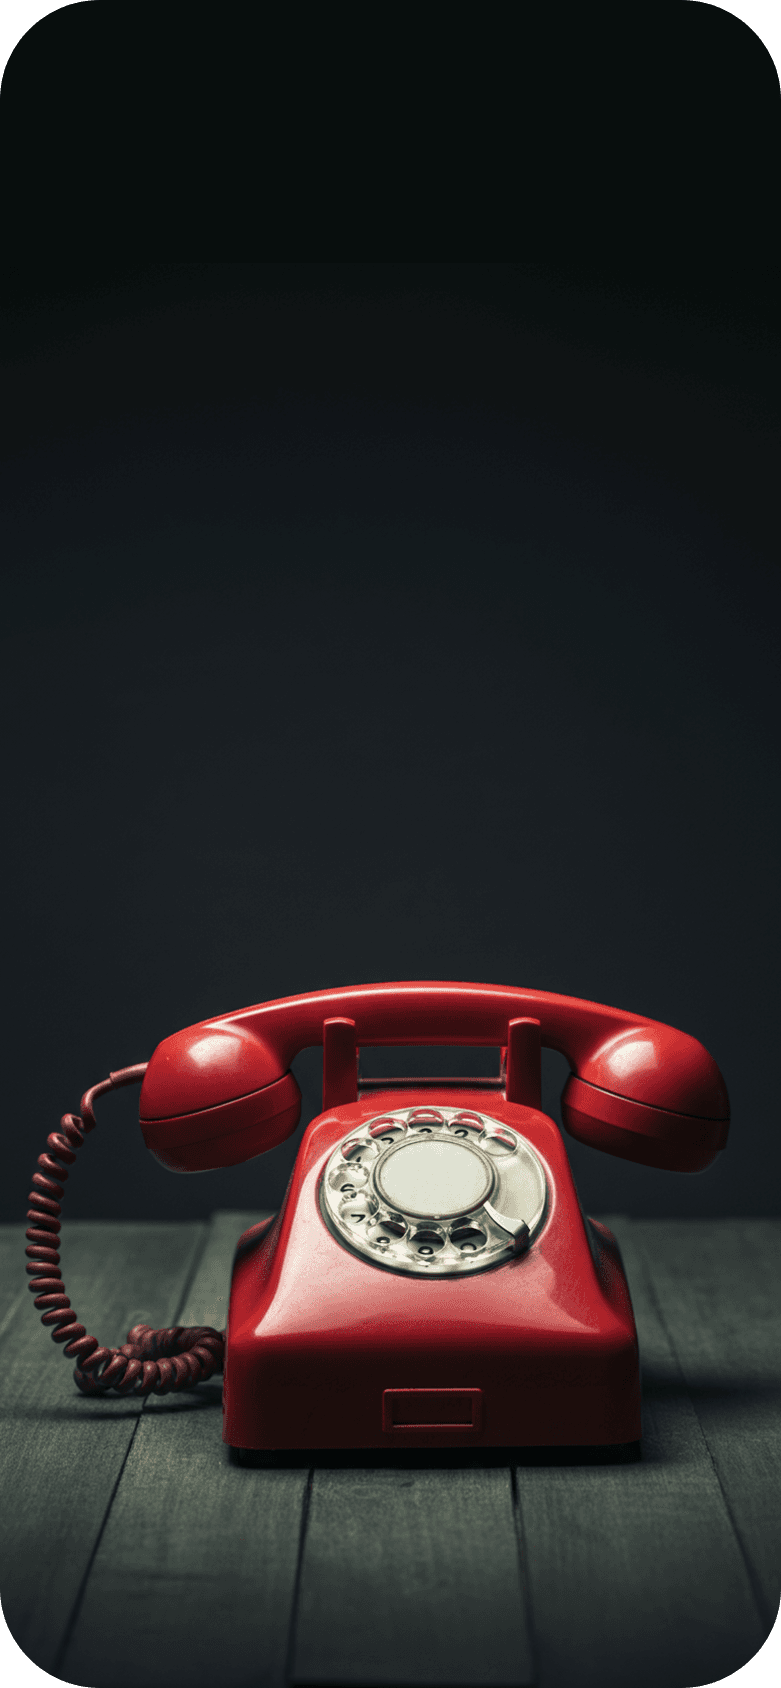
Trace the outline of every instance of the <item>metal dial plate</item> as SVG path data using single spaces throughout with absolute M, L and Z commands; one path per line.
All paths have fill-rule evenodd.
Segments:
M 321 1180 L 320 1199 L 324 1219 L 339 1241 L 383 1269 L 424 1276 L 454 1275 L 484 1270 L 525 1250 L 541 1225 L 545 1212 L 547 1189 L 543 1166 L 528 1140 L 483 1112 L 440 1105 L 388 1110 L 371 1118 L 342 1140 L 329 1158 Z

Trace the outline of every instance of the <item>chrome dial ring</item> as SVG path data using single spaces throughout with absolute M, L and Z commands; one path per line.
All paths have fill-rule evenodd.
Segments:
M 378 1267 L 421 1276 L 456 1275 L 484 1270 L 526 1250 L 544 1219 L 548 1187 L 541 1161 L 528 1141 L 504 1124 L 474 1110 L 440 1106 L 385 1110 L 350 1132 L 330 1155 L 320 1183 L 321 1212 L 337 1240 Z

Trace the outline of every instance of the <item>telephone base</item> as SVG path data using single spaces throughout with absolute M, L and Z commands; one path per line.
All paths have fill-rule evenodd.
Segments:
M 549 1193 L 545 1216 L 528 1249 L 471 1276 L 408 1276 L 361 1257 L 328 1228 L 317 1195 L 336 1146 L 382 1110 L 376 1097 L 337 1107 L 311 1124 L 305 1136 L 282 1212 L 271 1228 L 256 1227 L 241 1238 L 233 1274 L 226 1352 L 223 1440 L 236 1450 L 550 1449 L 611 1448 L 640 1441 L 640 1387 L 637 1339 L 628 1288 L 616 1242 L 604 1226 L 583 1219 L 558 1127 L 539 1110 L 491 1098 L 491 1116 L 530 1144 L 544 1168 Z M 485 1097 L 460 1093 L 459 1106 L 485 1108 Z M 421 1098 L 410 1090 L 402 1103 L 413 1108 Z

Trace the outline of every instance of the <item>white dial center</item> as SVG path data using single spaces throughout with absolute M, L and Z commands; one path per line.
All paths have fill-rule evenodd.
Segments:
M 391 1206 L 409 1214 L 439 1218 L 466 1212 L 488 1198 L 493 1184 L 492 1173 L 480 1155 L 462 1142 L 422 1139 L 402 1144 L 385 1158 L 377 1169 L 376 1182 L 381 1195 Z

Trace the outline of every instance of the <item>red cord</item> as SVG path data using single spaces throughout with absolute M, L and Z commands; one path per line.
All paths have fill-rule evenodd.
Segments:
M 70 1304 L 60 1270 L 59 1239 L 62 1189 L 86 1135 L 95 1128 L 94 1100 L 109 1091 L 140 1081 L 146 1070 L 146 1062 L 111 1073 L 108 1079 L 87 1090 L 81 1100 L 81 1115 L 63 1114 L 60 1133 L 51 1133 L 46 1141 L 50 1153 L 40 1154 L 29 1198 L 27 1241 L 27 1270 L 43 1324 L 50 1327 L 53 1341 L 66 1344 L 63 1353 L 78 1360 L 73 1377 L 83 1394 L 99 1394 L 111 1389 L 122 1395 L 166 1394 L 204 1380 L 223 1368 L 224 1335 L 211 1327 L 175 1327 L 158 1331 L 138 1324 L 129 1331 L 126 1343 L 118 1348 L 101 1347 L 95 1337 L 88 1335 Z

